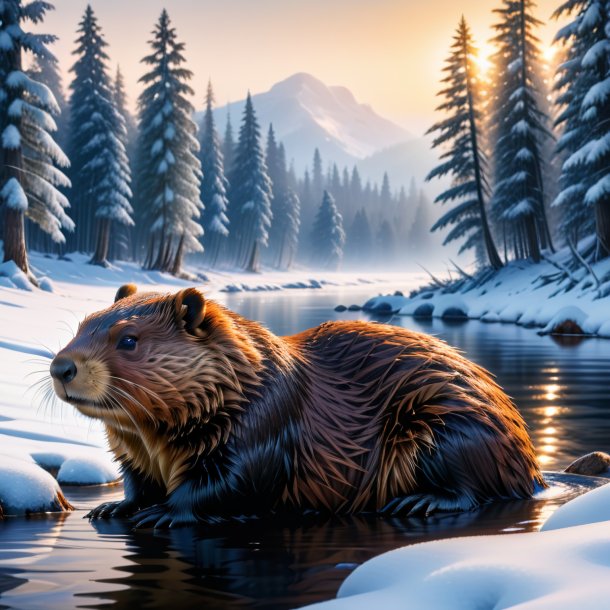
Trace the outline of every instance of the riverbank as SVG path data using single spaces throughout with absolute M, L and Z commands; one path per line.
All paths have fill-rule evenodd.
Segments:
M 592 265 L 582 264 L 573 270 L 572 254 L 565 250 L 537 264 L 521 261 L 513 262 L 496 272 L 487 270 L 472 276 L 458 270 L 458 277 L 446 280 L 433 279 L 428 284 L 406 296 L 392 294 L 373 297 L 363 305 L 363 309 L 370 312 L 412 316 L 419 318 L 466 319 L 476 319 L 488 323 L 511 323 L 540 329 L 541 334 L 561 334 L 591 336 L 610 338 L 610 259 L 604 259 Z

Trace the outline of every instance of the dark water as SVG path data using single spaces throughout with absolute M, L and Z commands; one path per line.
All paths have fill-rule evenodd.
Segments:
M 0 522 L 0 608 L 38 609 L 57 608 L 262 608 L 272 610 L 291 608 L 333 597 L 342 581 L 356 565 L 381 552 L 407 544 L 444 537 L 536 529 L 561 503 L 604 481 L 563 475 L 550 477 L 551 487 L 537 500 L 499 504 L 471 513 L 396 520 L 358 518 L 322 523 L 314 520 L 286 521 L 274 520 L 154 533 L 150 531 L 132 532 L 127 522 L 115 521 L 92 524 L 81 518 L 88 508 L 122 495 L 121 488 L 64 488 L 71 501 L 80 509 L 74 513 Z M 527 420 L 545 470 L 559 470 L 576 457 L 593 449 L 610 449 L 610 401 L 607 396 L 610 365 L 610 341 L 590 339 L 577 343 L 558 343 L 549 337 L 539 338 L 534 331 L 507 325 L 489 325 L 473 322 L 451 326 L 441 322 L 419 323 L 409 318 L 393 318 L 390 322 L 438 335 L 493 372 L 518 405 Z M 227 305 L 251 318 L 262 320 L 278 334 L 293 333 L 331 318 L 367 318 L 363 313 L 333 313 L 336 303 L 359 303 L 376 291 L 375 287 L 342 294 L 318 290 L 298 293 L 226 295 Z

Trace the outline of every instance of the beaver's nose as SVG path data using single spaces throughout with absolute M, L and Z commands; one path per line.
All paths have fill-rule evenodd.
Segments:
M 73 380 L 77 373 L 77 367 L 73 360 L 65 357 L 57 357 L 51 362 L 50 371 L 52 377 L 63 383 L 69 383 Z

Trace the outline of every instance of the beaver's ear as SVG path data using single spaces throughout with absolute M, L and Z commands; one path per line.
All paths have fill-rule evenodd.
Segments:
M 125 284 L 119 288 L 115 296 L 114 303 L 122 299 L 130 296 L 136 293 L 137 289 L 136 285 L 132 284 Z
M 190 333 L 197 335 L 197 330 L 203 321 L 205 316 L 206 305 L 204 296 L 201 292 L 194 288 L 188 288 L 176 294 L 175 299 L 175 307 L 178 317 L 184 321 L 185 330 Z

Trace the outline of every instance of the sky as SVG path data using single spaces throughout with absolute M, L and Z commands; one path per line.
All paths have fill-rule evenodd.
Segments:
M 139 61 L 147 52 L 150 33 L 163 8 L 167 8 L 179 39 L 185 42 L 188 66 L 193 72 L 194 106 L 202 107 L 208 78 L 212 80 L 218 105 L 242 99 L 248 90 L 254 93 L 266 91 L 275 83 L 297 72 L 308 72 L 328 84 L 347 86 L 360 102 L 369 104 L 380 114 L 420 136 L 434 119 L 439 77 L 455 29 L 462 14 L 467 18 L 480 45 L 488 51 L 492 25 L 496 20 L 491 10 L 501 1 L 476 0 L 137 0 L 90 0 L 109 45 L 112 71 L 119 64 L 124 75 L 132 109 L 140 89 L 137 81 L 144 71 Z M 49 13 L 41 29 L 60 37 L 53 47 L 64 73 L 64 83 L 68 80 L 77 26 L 87 4 L 86 0 L 54 0 L 56 10 Z M 547 23 L 560 0 L 539 0 L 536 15 Z M 538 32 L 545 48 L 549 46 L 558 25 L 552 21 Z

